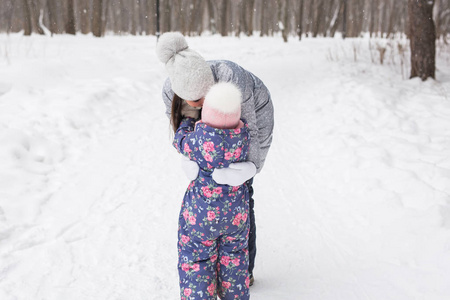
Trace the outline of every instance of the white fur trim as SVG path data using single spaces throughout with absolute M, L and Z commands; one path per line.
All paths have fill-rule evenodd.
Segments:
M 226 114 L 235 112 L 240 110 L 242 99 L 242 95 L 238 87 L 231 83 L 227 82 L 219 82 L 211 87 L 209 91 L 205 97 L 205 101 L 204 105 L 206 105 L 213 109 Z

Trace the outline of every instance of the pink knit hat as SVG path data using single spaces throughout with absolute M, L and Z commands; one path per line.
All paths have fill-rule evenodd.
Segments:
M 241 108 L 242 96 L 238 87 L 231 83 L 227 82 L 219 82 L 211 87 L 207 94 L 206 94 L 202 109 L 202 122 L 203 122 L 212 127 L 222 129 L 230 129 L 237 128 L 239 124 L 241 113 Z

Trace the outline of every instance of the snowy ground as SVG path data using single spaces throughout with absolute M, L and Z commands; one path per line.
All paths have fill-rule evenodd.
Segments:
M 408 300 L 413 299 L 442 300 L 450 298 L 450 92 L 450 50 L 439 48 L 436 81 L 407 80 L 407 59 L 401 66 L 401 54 L 388 55 L 383 66 L 379 65 L 376 50 L 369 51 L 369 40 L 313 39 L 283 43 L 280 38 L 223 38 L 215 36 L 187 39 L 191 46 L 209 59 L 227 59 L 235 61 L 259 76 L 271 90 L 276 112 L 275 138 L 265 167 L 254 182 L 258 233 L 258 252 L 252 300 L 290 299 L 321 300 Z M 108 37 L 101 39 L 83 36 L 30 37 L 0 35 L 0 300 L 101 300 L 178 299 L 176 236 L 178 212 L 187 181 L 180 170 L 178 155 L 171 145 L 171 135 L 159 91 L 167 73 L 154 55 L 155 37 Z

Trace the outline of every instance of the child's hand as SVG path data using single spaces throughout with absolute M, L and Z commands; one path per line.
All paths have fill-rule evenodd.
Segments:
M 188 160 L 190 159 L 182 155 L 181 164 L 181 166 L 186 176 L 190 181 L 195 180 L 198 176 L 199 171 L 199 167 L 197 163 L 194 161 Z

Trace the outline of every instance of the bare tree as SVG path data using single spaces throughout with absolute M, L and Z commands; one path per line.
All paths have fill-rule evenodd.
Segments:
M 214 5 L 215 1 L 211 0 L 207 0 L 208 19 L 209 23 L 208 24 L 208 30 L 213 34 L 215 34 L 217 32 L 216 23 L 216 11 Z
M 109 14 L 111 0 L 103 0 L 102 6 L 101 19 L 101 36 L 104 36 L 106 30 L 108 18 L 107 17 Z
M 282 4 L 279 7 L 279 22 L 282 22 L 282 25 L 280 29 L 282 33 L 282 37 L 284 42 L 288 42 L 289 21 L 289 0 L 286 0 L 278 2 Z
M 150 34 L 154 35 L 156 32 L 156 0 L 147 0 L 146 5 L 147 24 L 146 28 L 146 32 L 148 35 Z
M 25 31 L 25 35 L 31 35 L 32 30 L 40 34 L 44 34 L 44 31 L 39 23 L 39 13 L 38 2 L 37 4 L 35 0 L 23 0 L 25 20 L 24 21 Z M 31 23 L 31 27 L 31 31 L 29 27 Z M 29 25 L 28 22 L 30 23 Z
M 201 0 L 193 0 L 190 6 L 189 7 L 189 17 L 190 15 L 189 21 L 189 25 L 188 32 L 189 35 L 193 35 L 194 32 L 198 32 L 200 31 L 199 27 L 201 24 L 201 14 L 203 11 L 203 1 Z
M 347 35 L 347 29 L 348 31 L 347 25 L 348 15 L 347 10 L 348 12 L 347 5 L 348 4 L 347 1 L 349 0 L 342 0 L 343 2 L 343 15 L 342 32 L 342 38 L 343 36 L 344 40 Z
M 390 17 L 389 15 L 386 31 L 386 38 L 389 38 L 394 32 L 394 24 L 397 17 L 398 10 L 396 6 L 397 1 L 393 0 L 395 1 L 389 1 L 392 3 L 386 3 L 386 6 L 390 5 L 390 9 L 387 10 L 390 11 Z
M 445 42 L 447 43 L 447 36 L 450 31 L 450 1 L 448 0 L 435 0 L 435 4 L 434 15 L 433 19 L 435 20 L 436 26 L 436 31 L 437 39 L 440 39 L 442 36 Z
M 131 29 L 130 33 L 135 36 L 138 32 L 138 26 L 139 22 L 138 15 L 139 14 L 138 9 L 138 1 L 140 0 L 131 0 L 133 1 L 129 2 L 129 9 L 131 17 Z
M 92 9 L 93 9 L 92 18 L 91 29 L 93 34 L 97 37 L 101 37 L 102 35 L 102 23 L 103 4 L 103 0 L 93 0 Z
M 408 6 L 410 25 L 411 66 L 411 78 L 415 77 L 419 77 L 423 80 L 425 80 L 429 77 L 435 78 L 435 43 L 436 35 L 434 23 L 432 16 L 434 0 L 408 0 Z
M 370 23 L 369 27 L 370 37 L 372 37 L 374 33 L 375 29 L 376 19 L 375 20 L 377 13 L 376 15 L 379 0 L 372 0 L 370 3 Z
M 24 35 L 27 36 L 31 35 L 32 33 L 31 13 L 31 11 L 27 0 L 22 0 L 23 15 L 24 15 L 23 19 Z
M 80 21 L 80 29 L 83 34 L 87 34 L 91 32 L 90 29 L 90 17 L 91 19 L 89 6 L 90 2 L 89 0 L 78 0 L 77 2 L 77 6 L 79 11 Z M 48 0 L 51 1 L 53 0 Z
M 313 37 L 317 37 L 319 33 L 320 24 L 322 21 L 324 17 L 324 1 L 322 0 L 318 0 L 317 4 L 316 2 L 317 8 L 316 10 L 315 8 L 315 15 L 313 27 L 313 31 L 312 33 Z
M 261 11 L 260 28 L 261 26 L 260 32 L 260 36 L 267 36 L 268 34 L 267 14 L 267 7 L 268 5 L 267 0 L 262 0 Z
M 240 32 L 244 32 L 246 35 L 248 31 L 247 24 L 246 20 L 247 16 L 248 2 L 246 1 L 241 1 L 238 3 L 238 7 L 237 7 L 239 15 L 239 22 L 236 35 L 239 36 L 240 36 Z
M 0 20 L 4 20 L 5 22 L 3 25 L 6 30 L 7 33 L 10 33 L 11 29 L 12 29 L 13 17 L 15 10 L 15 0 L 8 0 L 2 5 L 4 5 L 1 10 L 2 14 L 2 16 L 0 16 Z M 1 32 L 1 27 L 0 30 Z
M 74 0 L 67 0 L 67 17 L 65 25 L 65 32 L 69 34 L 75 35 L 76 33 L 75 21 L 74 4 Z
M 329 28 L 330 33 L 329 33 L 331 37 L 334 37 L 340 23 L 343 17 L 343 2 L 344 1 L 340 0 L 338 2 L 337 8 L 336 6 L 332 19 L 330 23 L 330 30 Z
M 227 22 L 229 6 L 228 0 L 224 0 L 222 1 L 221 12 L 221 35 L 223 36 L 227 36 L 228 34 L 228 29 Z
M 52 0 L 47 0 L 46 3 L 48 11 L 49 25 L 49 29 L 52 35 L 56 33 L 58 33 L 57 18 L 58 15 L 57 8 L 54 1 Z
M 238 32 L 239 31 L 243 31 L 247 36 L 249 36 L 253 34 L 253 23 L 254 7 L 255 1 L 253 0 L 242 0 L 241 3 L 240 19 Z
M 331 25 L 334 20 L 335 14 L 335 9 L 336 5 L 335 4 L 335 0 L 330 0 L 324 4 L 324 10 L 326 10 L 326 13 L 321 27 L 320 30 L 324 36 L 328 36 L 330 33 Z
M 314 18 L 315 10 L 314 8 L 315 0 L 309 0 L 309 10 L 307 13 L 307 22 L 306 33 L 308 37 L 309 35 L 313 30 L 312 28 L 315 21 Z
M 288 35 L 297 35 L 301 40 L 303 37 L 334 36 L 336 32 L 342 32 L 343 37 L 357 37 L 368 31 L 371 37 L 380 35 L 386 38 L 398 33 L 405 33 L 409 36 L 408 0 L 62 0 L 0 0 L 0 31 L 15 32 L 22 31 L 29 36 L 33 32 L 43 33 L 43 26 L 49 28 L 52 34 L 65 32 L 73 34 L 77 31 L 87 34 L 92 32 L 96 36 L 102 36 L 107 30 L 119 34 L 156 34 L 156 2 L 160 2 L 160 32 L 179 31 L 187 35 L 197 35 L 207 30 L 214 34 L 219 33 L 224 36 L 242 33 L 252 35 L 255 30 L 259 31 L 261 36 L 269 36 L 279 32 L 285 41 Z M 446 40 L 450 31 L 450 0 L 434 0 L 433 19 L 436 23 L 436 37 Z
M 302 39 L 303 29 L 303 18 L 304 4 L 304 0 L 298 0 L 298 4 L 297 23 L 297 34 L 300 40 Z

